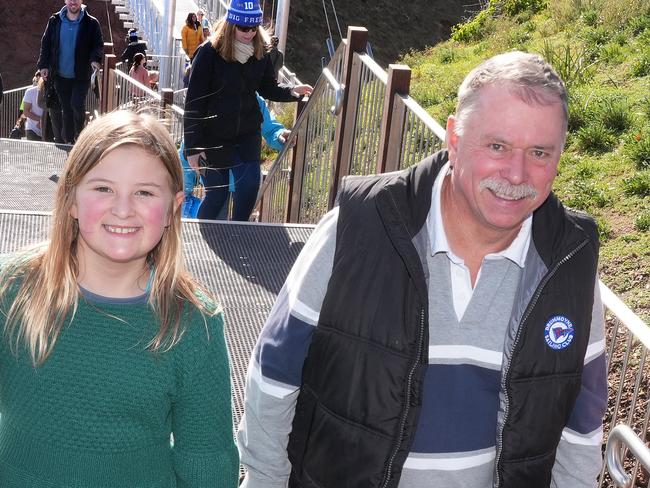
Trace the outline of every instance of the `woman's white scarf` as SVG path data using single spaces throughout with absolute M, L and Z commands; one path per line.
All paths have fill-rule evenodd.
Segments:
M 237 61 L 243 64 L 247 62 L 250 57 L 254 54 L 254 47 L 252 43 L 248 44 L 235 40 L 234 45 L 234 56 Z

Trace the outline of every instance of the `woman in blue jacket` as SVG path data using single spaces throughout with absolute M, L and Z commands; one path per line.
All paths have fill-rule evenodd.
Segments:
M 233 173 L 236 190 L 233 196 L 233 220 L 247 220 L 253 208 L 260 182 L 261 130 L 262 117 L 256 97 L 256 91 L 265 98 L 281 102 L 296 101 L 312 92 L 309 85 L 286 86 L 278 84 L 264 44 L 259 33 L 262 14 L 258 1 L 232 1 L 226 17 L 217 23 L 214 35 L 196 51 L 186 99 L 184 122 L 185 151 L 190 166 L 195 169 L 204 169 L 206 195 L 197 216 L 202 219 L 215 219 L 228 196 L 229 170 Z

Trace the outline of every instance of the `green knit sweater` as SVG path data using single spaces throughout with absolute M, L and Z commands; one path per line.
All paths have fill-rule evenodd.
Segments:
M 51 355 L 42 366 L 34 368 L 27 352 L 22 348 L 14 355 L 5 340 L 0 341 L 0 487 L 27 488 L 236 488 L 239 462 L 232 431 L 230 374 L 221 314 L 207 318 L 207 329 L 198 311 L 193 309 L 182 317 L 187 330 L 179 343 L 168 352 L 152 353 L 144 348 L 157 330 L 155 318 L 146 303 L 123 300 L 106 303 L 88 298 L 80 298 L 76 318 L 63 329 Z M 0 324 L 4 330 L 4 317 L 0 314 Z M 169 442 L 173 432 L 173 448 Z

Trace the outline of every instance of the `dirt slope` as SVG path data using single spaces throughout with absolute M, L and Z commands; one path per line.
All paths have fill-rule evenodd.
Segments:
M 325 65 L 329 59 L 325 41 L 329 36 L 325 14 L 326 10 L 336 47 L 341 42 L 332 6 L 336 9 L 342 34 L 346 36 L 348 26 L 362 26 L 368 29 L 371 46 L 376 61 L 384 67 L 396 61 L 400 55 L 411 50 L 419 50 L 449 37 L 451 27 L 470 14 L 473 8 L 479 3 L 475 0 L 413 0 L 409 2 L 390 0 L 295 0 L 291 2 L 286 57 L 286 62 L 303 80 L 313 83 L 320 72 L 321 58 L 325 57 Z M 272 3 L 266 0 L 266 9 Z

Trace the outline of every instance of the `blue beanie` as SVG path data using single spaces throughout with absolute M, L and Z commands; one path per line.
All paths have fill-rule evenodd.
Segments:
M 249 0 L 245 1 L 239 0 L 231 0 L 231 3 L 228 9 L 226 20 L 231 24 L 243 26 L 256 26 L 261 24 L 263 19 L 263 14 L 258 0 Z

